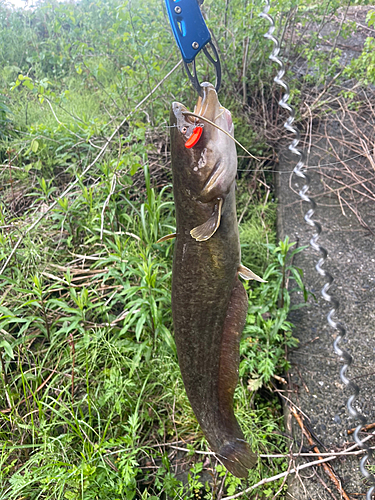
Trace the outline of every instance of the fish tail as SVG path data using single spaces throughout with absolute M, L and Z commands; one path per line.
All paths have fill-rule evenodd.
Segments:
M 256 465 L 257 461 L 257 455 L 251 451 L 249 444 L 243 440 L 237 439 L 222 446 L 217 455 L 219 459 L 229 471 L 235 476 L 241 478 L 246 478 L 248 475 L 248 470 Z

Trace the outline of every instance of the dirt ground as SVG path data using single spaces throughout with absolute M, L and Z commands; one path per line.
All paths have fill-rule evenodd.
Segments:
M 360 393 L 354 405 L 366 418 L 369 424 L 375 422 L 375 217 L 375 92 L 373 88 L 359 89 L 354 82 L 345 82 L 341 90 L 355 89 L 358 103 L 350 107 L 340 93 L 340 89 L 334 86 L 324 93 L 325 104 L 318 112 L 311 114 L 302 146 L 307 154 L 307 162 L 310 179 L 309 195 L 315 199 L 317 208 L 313 218 L 321 224 L 323 229 L 319 242 L 328 252 L 328 258 L 323 267 L 333 275 L 334 281 L 330 291 L 341 303 L 335 318 L 344 323 L 346 334 L 340 345 L 353 356 L 353 362 L 346 374 L 360 386 Z M 292 153 L 284 151 L 280 153 L 279 171 L 276 175 L 277 192 L 279 204 L 278 219 L 279 238 L 283 238 L 287 235 L 300 246 L 309 245 L 305 251 L 297 255 L 294 264 L 303 269 L 305 285 L 315 296 L 316 300 L 310 295 L 309 306 L 295 311 L 289 317 L 295 326 L 295 335 L 299 340 L 299 347 L 289 353 L 290 367 L 288 386 L 280 387 L 280 393 L 284 399 L 287 425 L 295 440 L 295 450 L 310 451 L 313 447 L 290 409 L 295 408 L 303 420 L 303 426 L 311 436 L 320 453 L 344 451 L 353 445 L 353 437 L 346 432 L 359 423 L 349 415 L 346 405 L 352 391 L 345 387 L 339 375 L 343 362 L 335 353 L 333 346 L 337 331 L 328 325 L 326 316 L 332 306 L 321 297 L 321 290 L 326 281 L 316 270 L 315 266 L 321 256 L 308 244 L 315 231 L 303 220 L 310 204 L 301 201 L 298 192 L 304 184 L 292 172 L 298 160 Z M 343 456 L 332 461 L 332 473 L 330 478 L 322 466 L 307 468 L 290 477 L 287 499 L 365 499 L 369 484 L 360 472 L 359 465 L 363 454 Z M 337 43 L 343 47 L 343 62 L 358 56 L 366 37 L 375 35 L 370 33 L 365 21 L 367 8 L 349 7 L 348 16 L 357 23 L 357 32 L 345 40 L 338 38 Z M 334 34 L 341 22 L 339 18 L 325 28 Z M 301 458 L 292 463 L 291 467 L 319 457 Z M 293 297 L 294 304 L 303 300 L 296 292 Z M 375 446 L 375 436 L 367 442 Z M 306 102 L 313 103 L 319 93 Z M 367 437 L 373 430 L 359 434 Z

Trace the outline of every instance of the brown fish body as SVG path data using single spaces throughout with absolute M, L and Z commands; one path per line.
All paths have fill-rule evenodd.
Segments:
M 175 338 L 182 376 L 189 400 L 201 427 L 211 447 L 228 469 L 237 477 L 247 477 L 247 469 L 255 465 L 256 458 L 245 441 L 233 411 L 233 394 L 238 381 L 239 347 L 240 338 L 245 322 L 248 305 L 247 295 L 237 275 L 241 264 L 240 249 L 235 200 L 235 179 L 237 168 L 236 149 L 232 140 L 212 125 L 204 124 L 203 135 L 192 149 L 186 149 L 185 143 L 196 124 L 184 114 L 186 108 L 177 102 L 172 105 L 171 120 L 171 143 L 173 184 L 176 212 L 176 240 L 173 265 L 172 304 Z M 198 104 L 201 114 L 212 121 L 219 115 L 215 122 L 233 134 L 233 127 L 229 112 L 220 107 L 215 90 L 210 84 L 203 84 L 204 96 Z M 191 234 L 194 228 L 198 229 L 198 242 Z

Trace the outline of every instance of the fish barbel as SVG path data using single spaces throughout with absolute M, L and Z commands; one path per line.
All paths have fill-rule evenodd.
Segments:
M 237 477 L 247 477 L 248 469 L 256 464 L 257 458 L 246 441 L 234 414 L 233 398 L 238 379 L 240 337 L 245 323 L 248 306 L 247 294 L 237 276 L 264 281 L 241 264 L 239 236 L 235 202 L 235 181 L 237 170 L 237 156 L 234 141 L 215 126 L 204 122 L 204 117 L 233 135 L 233 124 L 230 112 L 221 106 L 213 85 L 202 83 L 203 97 L 199 97 L 195 110 L 203 120 L 188 115 L 186 107 L 176 102 L 172 103 L 171 118 L 171 146 L 173 186 L 176 214 L 176 239 L 173 264 L 172 293 L 172 307 L 175 337 L 179 363 L 185 388 L 193 410 L 211 448 L 229 471 Z M 196 139 L 198 126 L 204 127 L 200 137 Z M 190 145 L 192 139 L 197 142 L 191 147 L 185 147 Z

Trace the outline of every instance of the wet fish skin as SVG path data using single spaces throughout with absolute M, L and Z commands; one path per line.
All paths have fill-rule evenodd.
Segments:
M 186 391 L 196 417 L 212 449 L 231 473 L 238 477 L 247 477 L 248 469 L 254 466 L 257 460 L 244 437 L 233 412 L 233 394 L 238 381 L 239 349 L 240 337 L 245 323 L 248 306 L 247 293 L 238 278 L 238 270 L 241 263 L 239 238 L 235 202 L 235 180 L 237 169 L 237 157 L 234 142 L 215 127 L 204 123 L 203 135 L 192 149 L 185 148 L 185 142 L 192 132 L 196 124 L 194 119 L 183 114 L 185 107 L 179 103 L 173 103 L 171 113 L 171 146 L 173 185 L 176 213 L 176 240 L 174 254 L 172 288 L 172 307 L 175 337 L 180 367 Z M 196 111 L 233 134 L 233 125 L 229 112 L 220 106 L 214 86 L 202 83 L 204 97 L 198 100 Z M 218 227 L 206 240 L 198 241 L 192 237 L 191 231 L 198 227 L 203 227 L 201 232 L 210 231 L 208 220 L 212 220 L 212 228 L 215 224 L 219 204 L 221 208 Z

